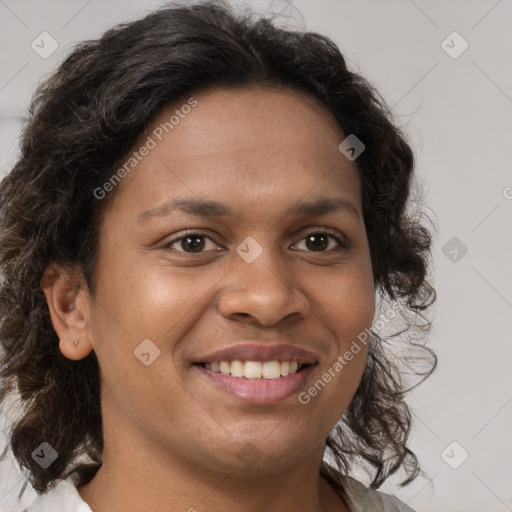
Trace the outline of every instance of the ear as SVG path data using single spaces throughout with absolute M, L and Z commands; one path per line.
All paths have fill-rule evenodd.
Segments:
M 82 359 L 90 353 L 93 348 L 89 333 L 89 308 L 88 291 L 83 274 L 78 267 L 66 267 L 52 263 L 45 271 L 41 283 L 48 305 L 53 326 L 60 340 L 59 346 L 60 350 L 65 357 L 74 360 Z

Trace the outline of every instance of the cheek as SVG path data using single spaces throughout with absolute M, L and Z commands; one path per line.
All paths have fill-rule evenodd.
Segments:
M 332 349 L 327 361 L 319 367 L 316 379 L 299 396 L 300 403 L 312 410 L 325 430 L 325 436 L 347 410 L 359 385 L 366 365 L 370 340 L 369 334 L 374 314 L 374 295 L 373 280 L 364 269 L 352 269 L 345 275 L 341 275 L 325 282 L 321 301 L 316 303 L 318 310 L 318 319 L 322 324 L 323 332 L 327 331 L 333 340 Z
M 319 283 L 322 287 L 321 298 L 316 304 L 318 320 L 323 324 L 322 328 L 329 331 L 334 338 L 334 344 L 328 361 L 320 369 L 321 377 L 329 389 L 325 395 L 325 399 L 337 401 L 341 405 L 347 407 L 360 382 L 366 364 L 370 339 L 369 333 L 372 325 L 375 309 L 375 298 L 373 278 L 370 267 L 364 264 L 348 267 Z
M 369 264 L 346 267 L 316 283 L 318 293 L 317 314 L 321 321 L 326 324 L 338 340 L 339 350 L 344 352 L 347 346 L 361 334 L 371 327 L 375 310 L 375 295 L 373 278 Z
M 174 270 L 169 266 L 158 264 L 143 265 L 141 261 L 134 261 L 118 258 L 110 271 L 103 270 L 98 273 L 98 284 L 97 295 L 93 303 L 91 323 L 94 330 L 93 334 L 95 349 L 102 365 L 104 376 L 112 370 L 113 378 L 139 364 L 134 356 L 134 352 L 144 340 L 150 339 L 164 355 L 172 352 L 174 348 L 174 340 L 178 340 L 192 329 L 198 318 L 207 306 L 208 292 L 223 275 L 211 271 L 200 276 L 195 276 L 191 268 L 191 272 Z

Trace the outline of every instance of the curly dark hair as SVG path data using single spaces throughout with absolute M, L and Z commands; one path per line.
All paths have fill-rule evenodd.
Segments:
M 98 39 L 79 43 L 51 77 L 38 86 L 30 108 L 30 118 L 22 133 L 20 157 L 0 185 L 0 342 L 3 349 L 0 374 L 0 400 L 4 402 L 13 394 L 21 411 L 9 430 L 9 444 L 27 479 L 38 493 L 47 492 L 56 482 L 78 466 L 78 458 L 87 459 L 93 469 L 101 466 L 103 447 L 99 364 L 94 352 L 78 362 L 62 356 L 40 283 L 50 262 L 79 266 L 93 298 L 95 291 L 95 275 L 100 219 L 116 190 L 99 202 L 93 191 L 104 184 L 162 108 L 200 90 L 217 87 L 286 86 L 318 98 L 331 111 L 345 134 L 355 134 L 367 147 L 356 161 L 361 184 L 362 202 L 376 291 L 389 304 L 399 304 L 405 328 L 391 337 L 380 336 L 373 329 L 367 364 L 360 384 L 350 406 L 326 440 L 326 453 L 333 457 L 337 470 L 324 461 L 321 471 L 326 477 L 349 472 L 355 461 L 365 462 L 374 473 L 370 487 L 377 488 L 401 467 L 407 471 L 406 485 L 420 474 L 418 458 L 406 445 L 412 424 L 412 415 L 403 395 L 411 389 L 402 380 L 401 365 L 419 360 L 418 355 L 390 358 L 385 343 L 400 341 L 427 354 L 428 370 L 411 370 L 420 383 L 431 374 L 438 362 L 434 352 L 423 343 L 432 324 L 426 314 L 437 296 L 427 277 L 432 243 L 431 228 L 423 224 L 424 209 L 411 211 L 414 157 L 405 135 L 376 89 L 360 74 L 350 71 L 335 42 L 316 33 L 278 28 L 274 16 L 258 16 L 248 10 L 235 10 L 224 1 L 169 4 L 137 20 L 115 26 Z M 58 459 L 45 470 L 30 455 L 45 440 L 58 452 Z M 83 472 L 79 486 L 92 479 L 94 471 Z

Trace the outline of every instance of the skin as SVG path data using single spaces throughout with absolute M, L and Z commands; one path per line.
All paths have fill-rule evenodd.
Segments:
M 77 361 L 94 350 L 101 366 L 105 448 L 102 469 L 78 491 L 94 512 L 113 512 L 129 510 L 254 512 L 263 510 L 349 511 L 345 502 L 319 474 L 326 437 L 348 407 L 359 384 L 367 358 L 366 346 L 306 406 L 300 403 L 296 394 L 274 404 L 250 404 L 230 395 L 209 382 L 191 363 L 195 357 L 242 341 L 286 342 L 314 352 L 319 360 L 302 391 L 318 380 L 364 329 L 371 326 L 374 313 L 374 286 L 368 243 L 362 213 L 360 184 L 355 163 L 346 159 L 337 148 L 345 137 L 331 113 L 315 98 L 288 88 L 251 88 L 242 90 L 214 89 L 195 94 L 198 104 L 120 183 L 102 218 L 94 297 L 88 290 L 77 268 L 49 267 L 43 287 L 63 355 Z M 178 197 L 220 201 L 234 210 L 233 218 L 196 217 L 175 211 L 138 219 L 141 213 Z M 286 214 L 299 202 L 321 197 L 345 198 L 354 208 L 311 217 Z M 148 337 L 160 349 L 160 355 L 147 367 L 133 355 L 138 345 Z M 250 264 L 237 254 L 236 247 L 250 235 L 264 252 Z M 200 230 L 203 252 L 194 253 L 184 241 L 165 248 L 165 244 L 184 235 L 185 229 Z M 333 238 L 316 238 L 319 250 L 305 237 L 327 230 L 346 238 L 347 248 L 339 247 Z M 173 105 L 163 111 L 133 150 L 138 149 L 157 126 L 181 106 Z M 253 455 L 248 462 L 241 457 L 249 445 Z

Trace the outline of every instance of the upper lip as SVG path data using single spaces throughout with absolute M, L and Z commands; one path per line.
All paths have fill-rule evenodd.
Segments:
M 244 344 L 239 344 L 224 348 L 214 352 L 205 355 L 193 362 L 198 363 L 228 361 L 240 360 L 245 361 L 259 361 L 263 362 L 270 361 L 296 361 L 300 364 L 314 364 L 318 362 L 317 356 L 309 351 L 289 344 L 248 343 Z

